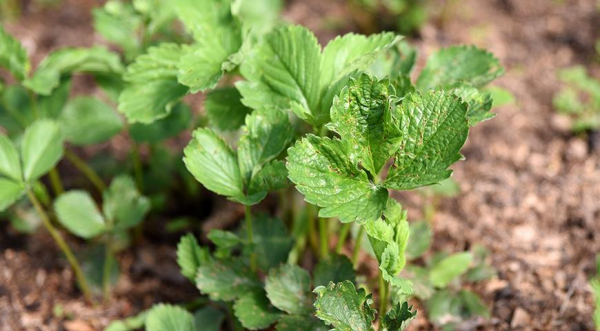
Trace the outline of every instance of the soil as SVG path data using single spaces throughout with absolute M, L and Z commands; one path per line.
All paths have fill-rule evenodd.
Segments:
M 516 97 L 516 103 L 496 108 L 497 117 L 474 128 L 463 152 L 467 160 L 456 164 L 454 176 L 462 188 L 459 197 L 443 199 L 435 216 L 434 250 L 461 251 L 479 243 L 492 251 L 490 262 L 498 272 L 498 277 L 474 288 L 491 308 L 491 320 L 475 319 L 461 326 L 462 330 L 594 330 L 592 320 L 593 302 L 588 280 L 595 273 L 595 256 L 600 250 L 600 154 L 595 141 L 570 134 L 568 122 L 552 109 L 552 97 L 561 86 L 556 77 L 557 69 L 579 64 L 587 66 L 593 75 L 600 78 L 600 65 L 595 60 L 593 43 L 600 37 L 600 15 L 595 0 L 461 0 L 431 0 L 432 17 L 412 41 L 420 50 L 420 68 L 427 55 L 441 47 L 457 44 L 476 44 L 493 52 L 506 68 L 506 74 L 494 83 L 511 91 Z M 73 275 L 48 235 L 42 231 L 32 236 L 17 235 L 5 222 L 0 222 L 0 330 L 100 330 L 111 320 L 133 315 L 157 302 L 185 302 L 197 297 L 197 291 L 179 274 L 175 261 L 175 237 L 154 235 L 142 240 L 121 255 L 119 261 L 123 273 L 108 306 L 87 307 L 73 284 Z M 57 8 L 43 8 L 30 1 L 23 1 L 25 8 L 20 19 L 5 26 L 23 42 L 36 63 L 51 50 L 66 46 L 88 46 L 102 41 L 90 25 L 90 9 L 98 4 L 94 1 L 63 0 Z M 284 16 L 290 21 L 305 24 L 315 32 L 324 44 L 338 33 L 356 30 L 356 26 L 347 23 L 349 15 L 343 0 L 295 0 L 288 3 Z M 241 216 L 239 208 L 215 198 L 213 211 L 202 223 L 200 234 L 215 226 L 230 224 Z M 410 192 L 395 195 L 408 209 L 411 221 L 421 218 L 422 197 L 418 194 Z M 422 313 L 411 330 L 432 330 Z M 71 245 L 83 244 L 71 239 Z

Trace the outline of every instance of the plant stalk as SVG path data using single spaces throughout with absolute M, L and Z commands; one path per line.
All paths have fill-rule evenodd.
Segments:
M 245 216 L 247 235 L 248 240 L 249 244 L 253 245 L 253 234 L 252 221 L 251 206 L 247 205 L 245 205 Z M 253 250 L 250 256 L 250 266 L 252 271 L 256 271 L 256 256 L 254 250 Z
M 328 219 L 326 218 L 319 218 L 319 225 L 320 247 L 320 255 L 322 259 L 326 259 L 329 257 L 328 236 L 329 238 L 328 231 Z
M 27 190 L 27 194 L 29 199 L 34 206 L 44 225 L 66 257 L 75 274 L 75 275 L 86 301 L 92 303 L 92 295 L 79 263 L 68 245 L 57 230 L 52 224 L 47 214 L 44 210 L 39 201 L 31 191 L 32 190 Z
M 385 314 L 387 310 L 387 306 L 389 299 L 388 294 L 389 296 L 388 286 L 387 282 L 383 279 L 383 276 L 381 270 L 379 273 L 379 295 L 380 299 L 379 312 L 379 323 L 381 323 L 381 319 Z
M 106 186 L 100 176 L 83 160 L 73 152 L 69 149 L 65 149 L 65 156 L 79 171 L 85 175 L 96 188 L 101 195 L 106 188 Z
M 112 264 L 112 250 L 111 239 L 112 238 L 108 237 L 105 243 L 105 258 L 103 268 L 102 286 L 103 290 L 103 303 L 106 304 L 108 303 L 110 295 L 110 280 Z
M 308 224 L 308 236 L 310 246 L 316 256 L 319 251 L 316 227 L 315 207 L 307 202 L 306 206 L 307 210 Z
M 341 254 L 345 241 L 349 232 L 350 232 L 351 226 L 352 223 L 344 223 L 340 232 L 337 244 L 336 245 L 336 254 Z
M 134 171 L 135 178 L 137 186 L 138 189 L 140 193 L 143 193 L 144 189 L 143 176 L 143 169 L 140 154 L 139 146 L 137 142 L 133 141 L 132 144 L 132 155 Z
M 57 196 L 61 195 L 64 191 L 64 187 L 59 173 L 56 167 L 55 167 L 50 170 L 49 175 L 50 180 L 55 196 Z
M 362 238 L 364 231 L 364 226 L 360 226 L 360 228 L 358 234 L 356 238 L 354 249 L 352 257 L 353 266 L 355 270 L 358 268 L 358 259 L 361 248 L 362 242 Z

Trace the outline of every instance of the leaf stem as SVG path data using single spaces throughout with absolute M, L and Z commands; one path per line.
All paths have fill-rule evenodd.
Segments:
M 328 246 L 328 236 L 329 238 L 328 231 L 328 219 L 326 218 L 319 218 L 319 226 L 320 248 L 320 255 L 322 259 L 326 259 L 329 257 Z
M 308 231 L 309 243 L 315 255 L 319 252 L 318 243 L 316 227 L 315 207 L 308 203 L 306 205 L 308 221 Z
M 86 300 L 91 303 L 92 301 L 92 295 L 79 263 L 75 257 L 72 251 L 60 234 L 52 224 L 47 214 L 34 194 L 28 188 L 27 193 L 29 199 L 34 206 L 44 225 L 66 257 L 70 265 L 74 272 L 80 287 Z
M 252 221 L 251 206 L 247 205 L 245 205 L 245 216 L 247 235 L 249 244 L 252 245 L 253 243 L 253 232 Z M 252 271 L 256 271 L 256 258 L 255 253 L 253 248 L 251 255 L 250 256 L 250 266 Z
M 379 296 L 380 300 L 379 311 L 379 322 L 381 325 L 381 320 L 387 310 L 387 306 L 389 299 L 388 294 L 388 285 L 386 281 L 384 280 L 382 272 L 380 270 L 379 275 Z
M 111 239 L 109 235 L 105 243 L 105 258 L 103 268 L 102 286 L 103 290 L 103 303 L 106 304 L 108 303 L 110 295 L 110 280 L 112 265 L 112 250 Z
M 61 195 L 64 191 L 64 187 L 59 173 L 56 166 L 50 170 L 49 175 L 50 180 L 55 196 L 57 196 Z
M 364 232 L 364 228 L 361 224 L 358 234 L 356 238 L 354 249 L 352 257 L 353 264 L 355 271 L 358 267 L 358 259 L 361 248 L 362 242 L 362 237 Z
M 101 195 L 106 188 L 106 186 L 100 176 L 83 160 L 73 152 L 69 149 L 65 149 L 65 156 L 79 171 L 85 175 L 96 188 Z
M 134 172 L 137 187 L 140 193 L 143 193 L 144 189 L 143 176 L 143 171 L 142 164 L 140 156 L 139 144 L 133 140 L 132 145 L 132 156 Z
M 338 255 L 341 254 L 345 241 L 349 232 L 350 232 L 351 226 L 352 223 L 344 223 L 340 232 L 336 246 L 336 250 L 335 250 Z

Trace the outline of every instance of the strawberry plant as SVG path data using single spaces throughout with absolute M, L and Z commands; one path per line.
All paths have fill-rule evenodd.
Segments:
M 597 131 L 600 127 L 600 81 L 589 76 L 584 67 L 579 66 L 560 71 L 558 75 L 565 86 L 553 99 L 553 104 L 557 111 L 566 116 L 571 120 L 573 132 L 581 134 L 581 133 Z

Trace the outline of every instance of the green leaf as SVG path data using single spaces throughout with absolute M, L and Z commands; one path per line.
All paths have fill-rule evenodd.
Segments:
M 396 118 L 392 118 L 390 96 L 394 93 L 388 80 L 379 81 L 372 79 L 364 73 L 357 79 L 350 79 L 349 83 L 334 100 L 331 110 L 331 118 L 333 122 L 329 127 L 338 133 L 358 160 L 373 176 L 377 176 L 383 166 L 399 147 L 400 143 L 400 129 Z
M 246 124 L 242 129 L 242 133 L 238 145 L 238 159 L 240 171 L 246 185 L 249 185 L 253 176 L 262 169 L 264 165 L 272 160 L 280 154 L 293 137 L 293 128 L 285 112 L 275 109 L 260 109 L 255 111 L 246 117 Z
M 193 316 L 181 307 L 165 304 L 158 304 L 148 311 L 145 325 L 147 331 L 195 331 L 194 326 Z
M 493 108 L 516 103 L 516 99 L 513 93 L 510 91 L 501 87 L 495 86 L 489 86 L 484 89 L 484 91 L 490 94 L 493 101 L 492 109 Z
M 419 221 L 410 224 L 410 234 L 406 251 L 407 258 L 410 260 L 413 260 L 420 257 L 430 248 L 433 236 L 432 229 L 426 221 Z
M 259 268 L 265 271 L 269 270 L 278 266 L 282 263 L 286 262 L 293 245 L 293 239 L 289 234 L 282 220 L 274 217 L 269 217 L 266 215 L 259 215 L 254 219 L 253 230 L 253 236 L 254 250 Z
M 282 0 L 234 0 L 232 3 L 232 14 L 240 19 L 246 29 L 251 29 L 251 33 L 262 35 L 270 30 L 279 23 L 281 11 L 283 10 L 284 4 Z
M 367 331 L 374 330 L 372 324 L 375 318 L 376 311 L 369 306 L 372 304 L 371 295 L 367 295 L 365 290 L 361 288 L 357 290 L 352 282 L 348 281 L 335 284 L 331 282 L 327 287 L 317 287 L 314 291 L 318 296 L 314 305 L 316 309 L 316 316 L 322 320 L 328 325 L 332 325 L 337 331 Z
M 137 315 L 121 320 L 114 321 L 109 324 L 103 331 L 135 331 L 140 329 L 144 327 L 145 321 L 147 315 L 147 311 L 143 311 Z
M 111 286 L 115 285 L 119 278 L 120 270 L 119 265 L 112 254 L 106 254 L 107 250 L 105 244 L 96 244 L 92 245 L 88 245 L 81 251 L 77 252 L 77 256 L 81 262 L 81 268 L 91 290 L 96 295 L 102 295 L 104 272 L 104 268 L 106 264 L 106 258 L 110 259 L 109 282 Z M 113 242 L 112 250 L 115 246 Z
M 18 200 L 25 192 L 25 188 L 23 184 L 17 183 L 12 180 L 4 178 L 0 178 L 0 212 L 5 210 Z
M 348 280 L 354 283 L 356 282 L 356 275 L 351 262 L 345 255 L 338 255 L 336 254 L 327 259 L 320 260 L 314 270 L 314 279 L 313 284 L 315 287 L 320 286 L 326 286 L 330 281 L 336 283 Z
M 194 281 L 197 274 L 197 271 L 200 266 L 208 261 L 210 257 L 208 251 L 204 248 L 200 247 L 196 239 L 193 234 L 189 233 L 187 235 L 183 236 L 177 246 L 177 262 L 181 269 L 181 273 L 187 278 Z
M 481 122 L 493 118 L 496 114 L 490 112 L 493 102 L 492 98 L 490 93 L 481 92 L 476 88 L 467 84 L 460 84 L 450 90 L 451 92 L 460 97 L 463 101 L 468 103 L 468 109 L 467 116 L 469 124 L 472 127 Z
M 234 233 L 217 229 L 211 229 L 207 236 L 209 240 L 211 240 L 218 248 L 225 249 L 231 249 L 242 243 L 242 239 Z
M 223 69 L 230 56 L 237 52 L 242 44 L 242 33 L 240 25 L 231 14 L 230 7 L 230 1 L 209 1 L 177 0 L 176 5 L 177 15 L 197 42 L 183 54 L 179 63 L 179 73 L 178 78 L 180 83 L 189 87 L 193 94 L 216 86 L 223 74 Z
M 473 257 L 471 253 L 467 252 L 457 253 L 445 258 L 433 266 L 430 271 L 429 276 L 433 285 L 439 288 L 444 288 L 453 280 L 467 271 L 472 261 Z
M 201 309 L 197 310 L 194 314 L 194 330 L 211 331 L 220 331 L 224 320 L 225 320 L 225 315 L 222 311 L 208 305 Z
M 179 103 L 174 106 L 171 112 L 167 117 L 157 120 L 150 124 L 145 124 L 137 123 L 130 125 L 129 132 L 133 139 L 141 143 L 146 142 L 152 144 L 156 144 L 169 138 L 179 135 L 182 131 L 186 130 L 192 121 L 192 115 L 190 107 L 183 103 Z
M 140 194 L 133 180 L 128 175 L 122 175 L 113 179 L 109 188 L 103 194 L 103 211 L 106 217 L 109 221 L 114 223 L 113 225 L 116 230 L 125 230 L 133 227 L 140 223 L 149 211 L 151 206 L 149 199 Z
M 468 83 L 477 88 L 482 87 L 503 74 L 504 70 L 501 66 L 497 58 L 492 54 L 482 49 L 472 46 L 455 46 L 439 50 L 430 56 L 425 67 L 421 73 L 417 81 L 417 88 L 422 91 L 443 87 L 457 83 L 462 82 Z
M 279 309 L 291 314 L 303 315 L 309 313 L 311 309 L 309 302 L 312 298 L 310 291 L 310 277 L 307 271 L 295 265 L 284 264 L 277 269 L 271 269 L 265 283 L 265 288 L 267 296 L 273 305 Z
M 58 162 L 61 158 L 63 153 L 63 138 L 58 124 L 53 121 L 45 119 L 41 119 L 29 126 L 25 132 L 21 148 L 21 152 L 23 164 L 23 176 L 26 181 L 31 183 L 52 169 Z
M 405 98 L 400 108 L 400 128 L 402 128 L 402 142 L 395 156 L 393 165 L 384 184 L 388 188 L 406 190 L 433 184 L 450 177 L 452 171 L 446 168 L 462 158 L 459 152 L 467 138 L 469 129 L 466 116 L 468 106 L 455 96 L 447 92 L 439 91 L 422 94 L 418 93 L 410 94 Z
M 70 76 L 66 76 L 61 78 L 60 82 L 57 88 L 52 91 L 50 95 L 46 96 L 41 95 L 37 96 L 37 111 L 40 117 L 45 117 L 54 119 L 58 119 L 63 111 L 68 101 L 72 86 L 71 82 L 72 80 Z M 32 112 L 36 110 L 33 108 Z
M 234 303 L 234 312 L 236 317 L 246 329 L 253 330 L 258 330 L 267 328 L 275 322 L 279 318 L 280 314 L 269 302 L 263 290 L 259 291 L 253 291 L 242 296 Z
M 463 289 L 458 293 L 461 299 L 464 306 L 468 312 L 470 316 L 480 316 L 486 318 L 490 318 L 490 312 L 488 308 L 479 296 L 475 293 L 471 291 Z
M 65 48 L 52 53 L 40 63 L 32 77 L 25 80 L 24 85 L 38 94 L 45 95 L 49 95 L 53 90 L 59 86 L 61 77 L 75 73 L 105 74 L 118 75 L 122 74 L 123 68 L 118 54 L 109 51 L 102 47 L 93 47 L 91 48 Z
M 427 269 L 417 266 L 410 264 L 402 271 L 402 276 L 409 280 L 412 284 L 414 296 L 422 300 L 429 299 L 435 292 L 435 288 L 431 283 L 429 279 L 429 273 Z
M 355 221 L 360 223 L 379 218 L 386 204 L 388 193 L 385 189 L 371 182 L 364 170 L 360 170 L 355 160 L 342 142 L 337 139 L 322 138 L 312 135 L 308 135 L 288 150 L 288 161 L 287 165 L 290 180 L 296 184 L 296 188 L 305 196 L 305 200 L 322 208 L 319 212 L 319 217 L 338 217 L 343 223 Z
M 123 49 L 126 58 L 130 60 L 134 58 L 140 50 L 141 46 L 137 35 L 138 31 L 142 24 L 142 17 L 136 13 L 131 4 L 117 1 L 109 1 L 101 8 L 94 8 L 92 11 L 94 29 L 105 39 L 110 42 L 114 43 Z
M 313 316 L 286 315 L 280 318 L 276 327 L 276 331 L 329 331 L 329 328 L 324 325 L 323 322 L 317 319 Z
M 417 312 L 412 310 L 412 306 L 408 306 L 408 302 L 404 302 L 401 304 L 399 303 L 382 318 L 381 323 L 384 331 L 401 331 L 405 330 L 411 322 L 416 316 Z
M 289 183 L 288 178 L 288 173 L 284 162 L 279 160 L 275 160 L 268 163 L 264 166 L 252 177 L 248 190 L 250 195 L 260 194 L 262 192 L 264 193 L 279 190 L 288 187 Z
M 15 146 L 12 142 L 6 135 L 0 134 L 0 175 L 4 175 L 18 182 L 22 182 L 22 174 L 20 157 L 17 150 Z
M 7 32 L 1 24 L 0 26 L 0 67 L 6 68 L 17 80 L 22 81 L 27 77 L 30 69 L 30 62 L 26 50 L 19 41 Z
M 188 91 L 187 87 L 181 85 L 177 82 L 178 62 L 185 47 L 171 43 L 164 43 L 156 47 L 150 47 L 146 53 L 137 57 L 135 62 L 128 67 L 123 79 L 129 84 L 119 97 L 119 111 L 123 113 L 131 123 L 139 122 L 149 124 L 170 114 L 172 109 Z
M 229 130 L 235 130 L 244 124 L 244 118 L 252 111 L 241 102 L 241 94 L 235 87 L 225 87 L 210 91 L 206 96 L 204 106 L 210 124 L 220 130 L 228 131 Z
M 213 300 L 232 301 L 246 294 L 251 291 L 260 289 L 262 287 L 260 282 L 252 271 L 239 260 L 226 260 L 222 261 L 208 261 L 200 265 L 197 272 L 196 280 L 196 284 L 198 288 L 202 293 L 207 295 Z
M 95 237 L 107 230 L 106 223 L 103 216 L 99 211 L 92 197 L 86 191 L 70 191 L 59 196 L 54 203 L 54 208 L 58 219 L 61 224 L 72 233 L 84 239 L 90 239 Z
M 60 120 L 66 140 L 76 145 L 87 145 L 100 143 L 108 140 L 121 131 L 123 123 L 118 114 L 108 105 L 97 99 L 89 97 L 77 97 L 69 102 L 60 116 Z
M 243 182 L 235 153 L 227 143 L 211 130 L 200 128 L 193 132 L 192 139 L 184 151 L 184 161 L 187 168 L 194 177 L 208 189 L 218 194 L 226 196 L 235 199 L 244 199 Z
M 325 122 L 328 117 L 328 113 L 314 113 L 318 110 L 319 88 L 319 73 L 321 60 L 320 47 L 314 35 L 307 28 L 300 26 L 289 26 L 276 29 L 267 35 L 264 42 L 260 45 L 254 54 L 243 63 L 242 74 L 251 82 L 239 84 L 247 87 L 252 86 L 252 88 L 241 88 L 240 91 L 244 98 L 244 103 L 253 108 L 280 108 L 287 109 L 290 103 L 294 104 L 293 108 L 299 109 L 295 112 L 302 118 L 313 124 Z M 256 98 L 262 94 L 266 97 Z M 259 95 L 251 95 L 256 92 Z

